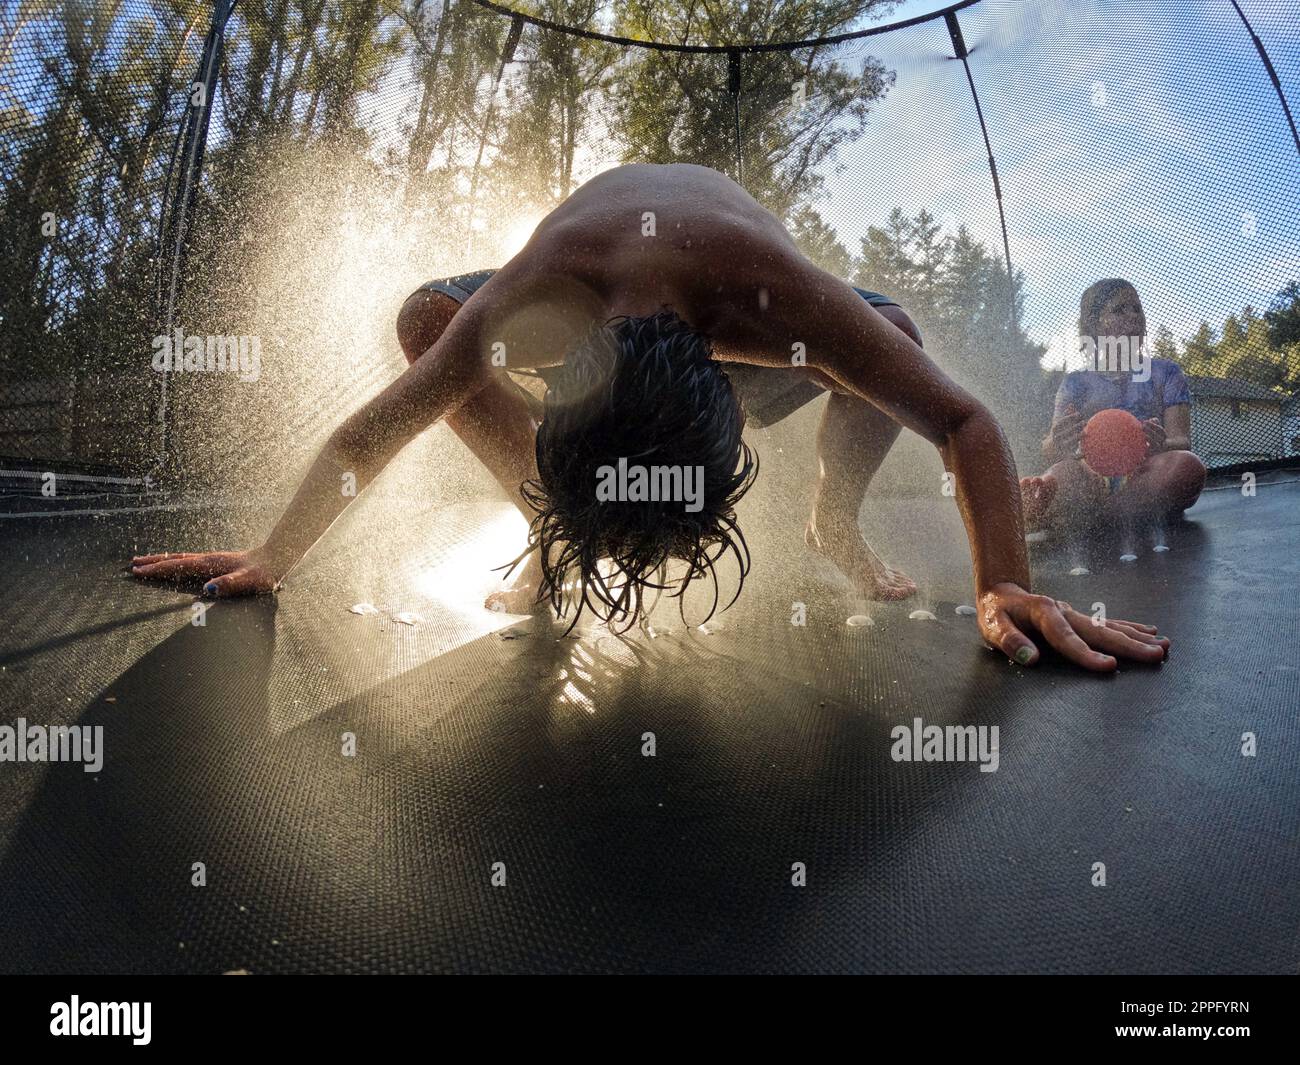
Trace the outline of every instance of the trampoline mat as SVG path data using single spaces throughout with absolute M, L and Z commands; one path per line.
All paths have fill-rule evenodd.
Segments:
M 114 569 L 135 549 L 184 545 L 185 512 L 3 518 L 3 723 L 103 725 L 105 761 L 99 774 L 71 765 L 0 764 L 0 968 L 9 972 L 620 972 L 777 971 L 1294 972 L 1300 967 L 1300 703 L 1297 569 L 1300 487 L 1285 474 L 1250 498 L 1221 485 L 1168 534 L 1171 550 L 1128 565 L 1094 558 L 1090 578 L 1070 577 L 1068 551 L 1039 552 L 1038 589 L 1122 616 L 1158 621 L 1176 643 L 1165 665 L 1092 677 L 1050 658 L 1028 671 L 981 647 L 972 619 L 953 612 L 971 594 L 961 532 L 951 501 L 891 499 L 870 505 L 910 533 L 887 552 L 921 579 L 918 603 L 871 607 L 874 627 L 847 627 L 854 606 L 790 536 L 764 545 L 740 602 L 701 632 L 661 604 L 653 638 L 504 617 L 434 595 L 494 506 L 432 509 L 408 536 L 367 534 L 385 557 L 364 570 L 324 550 L 276 600 L 218 602 L 194 625 L 191 594 L 132 583 Z M 891 728 L 915 720 L 1000 727 L 999 766 L 893 761 Z M 378 615 L 348 613 L 357 600 L 376 603 Z M 916 605 L 934 611 L 937 621 L 908 620 Z M 1256 735 L 1257 754 L 1242 756 L 1244 732 Z M 422 614 L 415 626 L 394 619 L 403 608 Z

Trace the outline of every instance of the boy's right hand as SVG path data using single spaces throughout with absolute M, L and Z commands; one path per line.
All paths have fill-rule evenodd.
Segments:
M 171 553 L 137 556 L 132 559 L 131 573 L 138 578 L 152 580 L 184 581 L 204 579 L 202 595 L 220 598 L 269 593 L 275 590 L 281 578 L 260 552 L 254 550 L 242 552 Z

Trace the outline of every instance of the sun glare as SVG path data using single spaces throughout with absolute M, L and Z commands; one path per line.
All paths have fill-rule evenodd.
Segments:
M 487 595 L 504 587 L 501 572 L 493 572 L 494 568 L 506 563 L 521 551 L 526 543 L 528 530 L 527 522 L 515 507 L 509 505 L 498 515 L 486 521 L 475 534 L 473 539 L 454 548 L 439 563 L 420 574 L 414 583 L 417 591 L 456 613 L 486 618 L 495 617 L 483 612 L 482 605 Z
M 544 216 L 540 214 L 535 214 L 522 217 L 510 223 L 504 230 L 502 238 L 502 249 L 505 259 L 510 259 L 523 249 Z

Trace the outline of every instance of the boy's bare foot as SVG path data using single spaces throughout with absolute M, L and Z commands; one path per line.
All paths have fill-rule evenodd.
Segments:
M 1040 476 L 1032 476 L 1021 478 L 1020 484 L 1026 531 L 1031 532 L 1041 531 L 1047 524 L 1047 515 L 1052 503 L 1056 496 L 1058 485 L 1056 478 L 1048 474 Z
M 873 600 L 894 601 L 910 597 L 918 590 L 915 582 L 902 571 L 893 569 L 884 563 L 856 531 L 833 531 L 828 527 L 819 528 L 811 520 L 805 528 L 805 544 L 836 566 L 849 580 L 862 597 Z
M 506 587 L 488 595 L 484 603 L 486 608 L 495 612 L 514 614 L 530 614 L 537 606 L 537 595 L 542 576 L 539 552 L 534 552 L 509 580 Z

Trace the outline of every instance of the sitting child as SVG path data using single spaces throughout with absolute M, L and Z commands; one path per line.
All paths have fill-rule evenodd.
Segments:
M 1041 447 L 1050 467 L 1041 475 L 1021 479 L 1027 526 L 1030 530 L 1076 528 L 1096 522 L 1108 523 L 1175 516 L 1196 502 L 1203 488 L 1207 470 L 1190 449 L 1190 397 L 1187 380 L 1177 364 L 1164 358 L 1145 358 L 1144 349 L 1136 350 L 1147 334 L 1145 317 L 1136 289 L 1123 279 L 1106 279 L 1091 286 L 1082 296 L 1079 323 L 1080 337 L 1090 338 L 1099 358 L 1094 368 L 1066 373 L 1057 394 L 1052 425 Z M 1087 467 L 1078 449 L 1085 424 L 1099 411 L 1114 408 L 1126 410 L 1140 420 L 1149 448 L 1140 466 L 1124 479 L 1104 477 Z M 1108 352 L 1128 352 L 1127 366 L 1116 366 L 1105 359 Z

